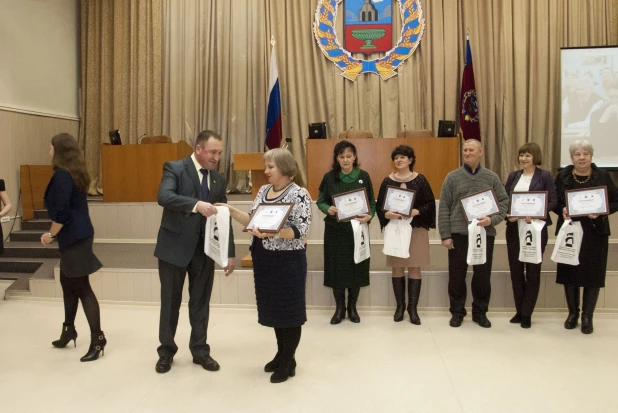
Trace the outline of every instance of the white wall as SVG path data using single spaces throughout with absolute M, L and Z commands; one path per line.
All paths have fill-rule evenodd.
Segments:
M 48 115 L 77 120 L 79 116 L 79 0 L 0 0 L 0 109 L 35 114 Z

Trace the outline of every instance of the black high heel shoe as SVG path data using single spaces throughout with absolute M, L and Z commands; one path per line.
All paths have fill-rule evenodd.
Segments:
M 98 359 L 100 355 L 104 356 L 104 349 L 107 343 L 106 339 L 103 332 L 99 332 L 101 333 L 91 334 L 91 341 L 89 349 L 86 355 L 83 356 L 79 361 L 84 362 L 94 361 Z
M 75 329 L 74 325 L 68 325 L 65 323 L 63 323 L 63 327 L 61 335 L 59 339 L 52 342 L 52 345 L 57 348 L 65 348 L 68 343 L 72 340 L 74 341 L 74 347 L 76 347 L 76 339 L 78 335 Z
M 294 377 L 295 375 L 296 362 L 294 358 L 288 363 L 283 363 L 283 361 L 270 377 L 270 383 L 280 383 L 286 381 L 290 377 Z

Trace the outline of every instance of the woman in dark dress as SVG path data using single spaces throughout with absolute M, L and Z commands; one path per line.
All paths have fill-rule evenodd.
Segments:
M 274 328 L 278 350 L 273 360 L 266 364 L 264 368 L 265 372 L 273 372 L 269 380 L 273 383 L 280 383 L 295 375 L 296 362 L 295 353 L 300 341 L 302 325 L 306 322 L 306 297 L 305 292 L 307 269 L 305 238 L 311 222 L 311 200 L 307 191 L 293 182 L 297 169 L 296 162 L 288 149 L 271 149 L 264 154 L 265 173 L 270 183 L 261 187 L 249 213 L 228 205 L 232 218 L 244 226 L 248 225 L 252 215 L 260 204 L 279 203 L 290 203 L 295 204 L 282 229 L 277 233 L 264 233 L 258 228 L 252 228 L 251 246 L 258 316 L 258 322 L 265 326 Z
M 336 216 L 337 210 L 332 201 L 332 196 L 338 194 L 363 188 L 366 189 L 371 213 L 354 218 L 362 224 L 368 223 L 375 214 L 375 199 L 371 181 L 369 174 L 358 167 L 357 151 L 354 145 L 345 139 L 336 144 L 334 148 L 332 170 L 325 174 L 319 187 L 319 193 L 317 203 L 318 208 L 325 214 L 324 251 L 324 285 L 332 288 L 336 304 L 336 309 L 330 324 L 339 324 L 346 316 L 345 289 L 348 288 L 348 302 L 347 309 L 349 320 L 359 324 L 360 318 L 356 308 L 356 304 L 361 287 L 369 286 L 369 278 L 370 258 L 355 265 L 354 258 L 354 243 L 353 230 L 350 221 L 338 222 Z
M 0 218 L 7 216 L 11 210 L 12 206 L 5 188 L 5 184 L 4 180 L 0 179 Z M 2 227 L 0 223 L 0 255 L 2 255 L 4 251 L 4 247 L 3 245 L 4 241 Z
M 506 238 L 509 263 L 516 313 L 510 321 L 512 323 L 519 323 L 522 328 L 531 328 L 531 317 L 537 300 L 540 287 L 541 263 L 537 264 L 519 262 L 519 251 L 520 253 L 518 218 L 507 216 Z M 548 213 L 557 207 L 557 197 L 555 185 L 551 173 L 538 167 L 542 162 L 542 154 L 539 146 L 534 142 L 524 144 L 518 151 L 518 160 L 523 169 L 509 173 L 505 188 L 510 198 L 512 192 L 547 191 L 547 215 L 544 219 L 546 223 L 541 232 L 541 248 L 544 253 L 548 239 L 548 232 L 547 227 L 553 224 Z M 531 219 L 527 217 L 524 221 L 531 223 Z
M 89 215 L 86 192 L 90 182 L 83 157 L 76 139 L 66 133 L 54 136 L 51 141 L 50 152 L 54 173 L 47 187 L 44 199 L 52 224 L 49 232 L 42 234 L 41 243 L 46 246 L 57 240 L 61 256 L 60 261 L 60 280 L 63 292 L 65 318 L 60 338 L 52 343 L 53 347 L 64 348 L 72 340 L 76 343 L 77 334 L 74 323 L 80 299 L 89 324 L 91 335 L 91 341 L 88 353 L 81 358 L 82 362 L 98 360 L 99 354 L 103 354 L 107 341 L 100 326 L 100 311 L 98 301 L 89 283 L 89 275 L 100 269 L 102 265 L 92 251 L 94 231 Z
M 429 240 L 428 230 L 435 227 L 436 212 L 434 195 L 427 179 L 413 170 L 416 159 L 413 148 L 406 145 L 400 145 L 393 150 L 391 158 L 394 162 L 396 170 L 384 179 L 380 187 L 377 203 L 377 213 L 382 230 L 392 220 L 402 219 L 403 216 L 393 211 L 384 211 L 382 207 L 384 203 L 388 185 L 416 191 L 411 215 L 413 218 L 410 224 L 413 228 L 409 248 L 409 258 L 386 256 L 386 265 L 392 267 L 392 284 L 397 306 L 393 321 L 398 322 L 403 321 L 404 311 L 406 307 L 405 298 L 405 269 L 408 268 L 408 305 L 407 310 L 412 324 L 420 325 L 421 321 L 417 309 L 421 288 L 421 267 L 430 265 Z
M 572 217 L 573 221 L 580 221 L 583 231 L 583 235 L 579 257 L 579 265 L 575 266 L 561 263 L 557 264 L 557 283 L 564 285 L 569 314 L 564 324 L 566 329 L 573 329 L 577 327 L 580 309 L 580 287 L 584 287 L 583 294 L 581 325 L 581 332 L 590 335 L 593 331 L 593 316 L 600 290 L 605 286 L 610 228 L 608 215 L 589 215 L 582 217 Z M 586 140 L 577 140 L 568 148 L 573 163 L 562 170 L 556 178 L 556 186 L 558 197 L 558 204 L 554 212 L 559 216 L 556 230 L 557 234 L 565 219 L 569 219 L 565 201 L 565 191 L 569 190 L 603 186 L 607 187 L 609 215 L 615 213 L 618 209 L 618 189 L 607 171 L 599 169 L 592 163 L 593 149 L 592 145 Z

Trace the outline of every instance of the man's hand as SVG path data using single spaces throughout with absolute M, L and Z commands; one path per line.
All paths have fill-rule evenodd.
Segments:
M 491 219 L 488 217 L 483 217 L 478 219 L 477 225 L 480 226 L 486 227 L 491 225 Z
M 225 274 L 226 278 L 228 276 L 234 271 L 235 267 L 235 258 L 230 257 L 229 259 L 228 257 L 228 265 L 222 269 L 226 270 L 225 271 Z
M 450 249 L 449 250 L 454 248 L 454 246 L 452 238 L 449 238 L 442 241 L 442 245 L 448 249 Z
M 209 217 L 216 214 L 217 212 L 216 207 L 211 204 L 207 202 L 202 201 L 198 201 L 196 209 L 197 209 L 198 213 L 199 213 L 206 217 Z

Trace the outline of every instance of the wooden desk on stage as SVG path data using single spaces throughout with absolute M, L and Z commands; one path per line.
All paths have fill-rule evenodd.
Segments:
M 252 194 L 253 198 L 255 198 L 261 186 L 266 185 L 268 181 L 264 173 L 264 165 L 263 160 L 264 152 L 260 152 L 256 153 L 243 153 L 245 154 L 238 153 L 234 154 L 234 170 L 246 170 L 251 172 Z
M 168 161 L 182 159 L 191 154 L 193 150 L 185 141 L 175 143 L 138 144 L 128 145 L 102 145 L 101 149 L 103 184 L 103 202 L 156 202 L 158 189 L 160 184 L 163 172 L 163 164 Z
M 268 182 L 267 178 L 264 173 L 263 152 L 259 152 L 257 153 L 249 153 L 239 154 L 241 153 L 234 154 L 234 170 L 246 170 L 251 171 L 252 195 L 254 200 L 260 188 Z M 249 268 L 253 267 L 251 254 L 250 253 L 241 259 L 241 267 L 245 268 Z
M 444 179 L 449 172 L 460 166 L 460 141 L 458 137 L 450 138 L 441 138 L 427 137 L 419 138 L 348 139 L 356 147 L 360 168 L 368 172 L 371 177 L 376 199 L 382 180 L 394 170 L 393 164 L 390 157 L 393 149 L 400 145 L 409 145 L 414 149 L 416 158 L 414 170 L 424 175 L 430 183 L 434 195 L 438 200 Z M 334 146 L 340 141 L 336 139 L 308 139 L 306 147 L 307 159 L 307 187 L 313 200 L 317 200 L 319 186 L 324 175 L 327 171 L 331 170 Z

